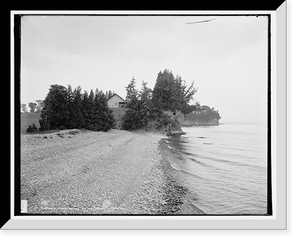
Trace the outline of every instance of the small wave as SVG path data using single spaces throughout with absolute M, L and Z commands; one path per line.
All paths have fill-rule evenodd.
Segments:
M 180 151 L 181 153 L 186 155 L 193 156 L 197 156 L 195 154 L 183 151 Z
M 199 178 L 202 179 L 204 179 L 202 177 L 193 173 L 188 171 L 181 168 L 176 168 L 178 167 L 174 166 L 175 165 L 171 163 L 171 167 L 175 170 L 183 173 L 186 174 L 190 175 L 199 179 Z
M 258 168 L 260 169 L 265 167 L 257 165 L 242 163 L 243 162 L 238 162 L 230 160 L 222 159 L 211 157 L 201 155 L 197 155 L 201 158 L 209 160 L 216 162 L 221 162 L 226 163 L 237 166 L 241 167 L 242 165 L 242 167 L 247 166 L 254 168 Z M 196 160 L 195 162 L 197 162 Z M 213 165 L 212 167 L 214 167 Z
M 190 200 L 188 200 L 188 205 L 194 210 L 192 211 L 196 211 L 196 214 L 199 215 L 205 215 L 207 214 L 204 210 L 200 208 L 194 203 Z
M 243 163 L 229 160 L 223 159 L 218 159 L 218 161 L 223 162 L 236 166 L 240 167 L 244 167 L 245 166 L 259 169 L 263 168 L 262 166 L 250 164 Z
M 206 167 L 216 169 L 214 170 L 218 170 L 219 169 L 209 164 L 205 163 L 202 162 L 193 158 L 190 158 L 190 160 L 192 160 L 194 162 Z
M 219 145 L 218 148 L 223 149 L 234 151 L 240 151 L 253 152 L 257 152 L 257 149 L 252 149 L 248 147 L 235 147 L 223 146 Z

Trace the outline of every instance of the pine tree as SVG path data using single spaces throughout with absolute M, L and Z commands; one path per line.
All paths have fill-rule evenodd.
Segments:
M 177 110 L 178 110 L 185 114 L 189 113 L 191 110 L 189 103 L 193 98 L 193 95 L 198 91 L 194 87 L 194 82 L 189 87 L 182 79 L 179 75 L 175 78 L 171 71 L 165 69 L 164 72 L 159 71 L 153 91 L 153 96 L 152 101 L 155 107 L 159 108 L 161 110 L 167 110 L 175 112 Z
M 103 106 L 102 108 L 101 98 L 102 92 L 100 93 L 98 89 L 95 90 L 94 103 L 94 129 L 98 131 L 101 131 L 102 129 L 102 122 L 103 124 L 102 117 L 102 112 Z M 106 100 L 106 97 L 105 98 Z
M 81 92 L 81 86 L 78 86 L 78 87 L 74 89 L 73 94 L 73 107 L 74 121 L 75 127 L 79 129 L 84 127 L 84 120 L 82 110 L 83 102 L 83 98 Z
M 88 129 L 89 126 L 90 128 L 90 123 L 91 125 L 89 118 L 89 96 L 87 92 L 88 91 L 84 91 L 82 102 L 81 112 L 83 117 L 84 123 L 84 128 Z
M 73 102 L 74 100 L 74 93 L 73 93 L 71 85 L 68 85 L 67 92 L 67 99 L 66 103 L 67 109 L 68 122 L 65 127 L 68 129 L 71 129 L 76 128 L 75 119 L 75 112 L 74 114 L 75 107 Z
M 142 85 L 142 89 L 140 92 L 136 87 L 136 83 L 133 77 L 129 84 L 126 88 L 127 93 L 126 98 L 127 102 L 126 106 L 125 113 L 122 119 L 122 125 L 123 129 L 128 130 L 132 130 L 139 129 L 147 125 L 150 117 L 152 107 L 151 96 L 152 90 L 147 87 L 147 83 L 143 82 Z
M 51 87 L 44 103 L 44 107 L 41 114 L 41 118 L 40 122 L 41 130 L 58 129 L 66 129 L 79 128 L 77 129 L 85 128 L 90 130 L 107 131 L 111 129 L 115 124 L 113 113 L 108 107 L 106 96 L 98 88 L 95 91 L 91 90 L 89 94 L 85 90 L 82 96 L 81 91 L 81 87 L 79 86 L 72 91 L 72 87 L 70 85 L 66 88 L 60 85 L 51 85 Z
M 113 97 L 114 92 L 110 90 L 108 92 L 108 100 L 112 95 Z
M 139 92 L 136 87 L 136 82 L 134 77 L 131 78 L 133 79 L 131 79 L 129 84 L 125 88 L 127 93 L 126 96 L 126 101 L 132 101 L 139 98 L 138 97 Z
M 51 85 L 51 86 L 47 95 L 44 102 L 44 107 L 41 114 L 40 124 L 41 130 L 60 129 L 64 129 L 68 126 L 69 122 L 68 109 L 68 105 L 67 90 L 64 86 L 55 84 L 56 85 Z
M 95 130 L 100 131 L 107 131 L 114 127 L 115 123 L 115 121 L 112 110 L 109 109 L 106 97 L 101 91 L 99 92 L 95 92 L 94 105 L 94 117 L 95 121 L 94 126 Z

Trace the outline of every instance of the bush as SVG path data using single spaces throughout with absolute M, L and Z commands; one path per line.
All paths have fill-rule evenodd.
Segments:
M 38 130 L 35 124 L 34 123 L 31 125 L 29 125 L 26 131 L 28 133 L 32 133 L 38 131 Z

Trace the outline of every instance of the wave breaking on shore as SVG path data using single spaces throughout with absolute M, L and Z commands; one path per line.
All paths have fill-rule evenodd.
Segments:
M 190 199 L 190 192 L 188 188 L 182 183 L 180 176 L 181 170 L 174 166 L 174 160 L 180 161 L 184 160 L 174 150 L 174 148 L 170 147 L 167 139 L 161 139 L 159 143 L 159 151 L 162 157 L 161 162 L 160 160 L 161 167 L 164 173 L 165 183 L 166 187 L 165 191 L 166 191 L 165 195 L 168 199 L 167 200 L 169 203 L 165 209 L 164 213 L 169 214 L 196 215 L 203 215 L 206 213 L 194 205 Z

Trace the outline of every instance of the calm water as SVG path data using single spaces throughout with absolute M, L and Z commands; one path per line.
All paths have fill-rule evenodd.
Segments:
M 184 185 L 188 188 L 188 201 L 195 206 L 208 214 L 267 214 L 267 124 L 261 124 L 225 123 L 217 126 L 187 127 L 182 128 L 187 133 L 181 137 L 164 139 L 168 149 L 175 156 L 171 164 L 175 171 L 179 171 L 180 179 Z

